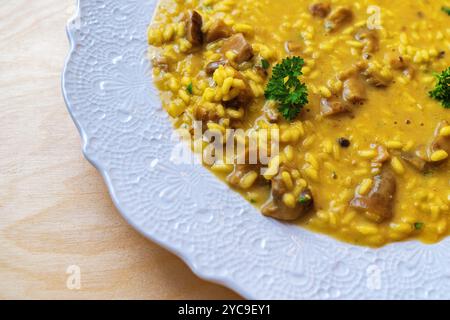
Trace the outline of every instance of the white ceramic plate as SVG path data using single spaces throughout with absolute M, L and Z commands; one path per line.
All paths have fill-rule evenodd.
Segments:
M 63 90 L 68 108 L 82 136 L 84 154 L 103 175 L 116 205 L 127 221 L 143 234 L 179 255 L 201 277 L 228 286 L 247 298 L 264 299 L 321 299 L 450 298 L 450 240 L 429 247 L 416 242 L 396 244 L 377 250 L 352 246 L 285 224 L 262 217 L 252 206 L 199 165 L 180 165 L 173 162 L 171 155 L 178 142 L 172 138 L 173 129 L 166 113 L 162 110 L 156 89 L 152 85 L 150 68 L 146 56 L 147 47 L 146 31 L 156 6 L 156 0 L 79 0 L 78 12 L 67 26 L 71 47 L 63 75 Z

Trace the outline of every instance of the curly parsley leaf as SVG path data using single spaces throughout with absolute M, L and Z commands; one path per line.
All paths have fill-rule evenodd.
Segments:
M 435 74 L 436 77 L 438 81 L 435 87 L 432 91 L 429 92 L 430 97 L 434 98 L 436 100 L 441 102 L 444 108 L 450 108 L 450 67 L 449 67 L 440 74 Z
M 280 112 L 286 120 L 291 121 L 297 117 L 304 105 L 308 104 L 308 93 L 307 86 L 298 79 L 303 74 L 302 69 L 304 65 L 304 60 L 298 56 L 285 59 L 274 67 L 272 72 L 272 76 L 266 88 L 265 93 L 265 99 L 277 101 L 280 105 L 279 110 Z

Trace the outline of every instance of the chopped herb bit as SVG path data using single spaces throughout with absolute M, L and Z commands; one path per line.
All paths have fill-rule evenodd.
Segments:
M 422 230 L 424 226 L 424 223 L 418 222 L 414 224 L 414 228 L 417 230 Z
M 305 204 L 309 203 L 312 199 L 311 198 L 308 194 L 303 194 L 299 196 L 298 202 L 301 204 Z
M 262 59 L 261 62 L 262 68 L 266 70 L 270 67 L 270 64 L 268 60 L 264 59 Z
M 192 95 L 193 93 L 193 84 L 191 83 L 190 82 L 186 88 L 186 91 L 190 94 Z
M 441 8 L 441 10 L 449 15 L 450 15 L 450 7 L 445 6 Z
M 287 58 L 273 68 L 273 74 L 266 88 L 265 93 L 265 99 L 277 101 L 280 105 L 279 110 L 280 112 L 286 120 L 291 121 L 297 117 L 304 105 L 308 104 L 308 94 L 307 87 L 304 83 L 300 82 L 299 77 L 303 74 L 302 69 L 304 65 L 304 60 L 299 57 L 294 57 L 290 58 Z
M 257 201 L 256 200 L 252 198 L 251 200 L 250 198 L 250 202 L 253 204 L 255 204 Z
M 429 92 L 430 97 L 431 97 L 441 102 L 444 108 L 450 108 L 450 67 L 449 67 L 440 74 L 435 74 L 436 77 L 438 81 L 435 87 L 432 91 Z

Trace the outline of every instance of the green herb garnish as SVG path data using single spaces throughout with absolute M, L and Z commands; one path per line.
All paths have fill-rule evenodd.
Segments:
M 193 93 L 193 84 L 191 83 L 190 82 L 186 88 L 186 91 L 190 94 L 192 95 Z
M 262 59 L 261 62 L 262 68 L 266 70 L 270 67 L 270 64 L 268 60 L 264 59 Z
M 302 195 L 301 194 L 298 200 L 299 203 L 302 204 L 306 204 L 310 202 L 311 201 L 311 197 L 309 195 L 305 194 Z
M 266 99 L 276 101 L 280 104 L 279 109 L 280 112 L 286 120 L 291 121 L 297 117 L 304 105 L 308 104 L 308 95 L 307 86 L 298 79 L 303 74 L 302 69 L 304 65 L 304 60 L 299 57 L 293 57 L 291 58 L 287 58 L 273 68 L 273 74 L 266 88 L 265 93 Z
M 418 222 L 414 224 L 415 231 L 416 230 L 422 230 L 424 226 L 424 223 Z
M 445 6 L 441 8 L 442 11 L 446 13 L 448 14 L 446 15 L 450 15 L 450 7 Z
M 440 74 L 435 74 L 435 78 L 436 77 L 438 81 L 435 87 L 432 91 L 429 92 L 430 97 L 431 97 L 441 102 L 444 108 L 450 108 L 450 67 L 449 67 Z

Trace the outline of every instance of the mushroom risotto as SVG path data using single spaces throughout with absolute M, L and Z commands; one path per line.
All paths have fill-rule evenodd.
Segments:
M 204 162 L 207 167 L 261 210 L 263 215 L 285 221 L 293 221 L 306 228 L 333 236 L 350 243 L 378 247 L 393 242 L 416 238 L 428 243 L 438 242 L 450 233 L 450 8 L 446 0 L 374 0 L 327 0 L 323 1 L 261 0 L 162 0 L 148 32 L 154 79 L 159 89 L 164 108 L 173 119 L 175 127 L 187 131 L 196 151 L 207 145 L 205 131 L 222 134 L 221 143 L 241 144 L 247 159 L 255 147 L 247 136 L 256 137 L 258 150 L 263 139 L 271 145 L 276 143 L 278 152 L 265 148 L 269 159 L 263 163 L 260 151 L 252 161 L 236 161 L 238 152 L 215 157 L 213 162 Z M 249 132 L 249 136 L 227 135 L 231 130 Z

